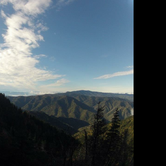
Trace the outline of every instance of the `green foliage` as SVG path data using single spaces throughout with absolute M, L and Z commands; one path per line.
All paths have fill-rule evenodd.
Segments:
M 134 143 L 134 138 L 133 115 L 128 118 L 124 120 L 120 120 L 118 116 L 118 109 L 114 114 L 114 119 L 113 117 L 112 123 L 107 124 L 100 129 L 105 133 L 100 132 L 102 133 L 101 134 L 99 138 L 100 143 L 98 145 L 100 157 L 98 157 L 99 161 L 96 159 L 97 166 L 111 166 L 115 165 L 122 166 L 129 166 L 133 165 L 134 159 L 134 146 L 133 141 Z M 86 150 L 85 131 L 83 130 L 86 130 L 87 136 L 87 140 L 88 144 L 92 145 L 91 140 L 93 132 L 92 128 L 86 127 L 79 132 L 74 135 L 74 137 L 80 141 L 82 145 L 83 146 L 79 147 L 79 151 L 82 155 L 83 156 L 79 156 L 79 160 L 82 159 L 82 165 L 89 165 L 91 166 L 91 158 L 88 158 L 86 162 L 85 159 L 85 148 Z
M 111 128 L 107 131 L 106 136 L 105 146 L 104 148 L 106 152 L 107 156 L 105 162 L 105 166 L 110 165 L 118 165 L 119 163 L 119 159 L 121 143 L 122 140 L 121 139 L 120 132 L 119 131 L 120 125 L 119 112 L 117 108 L 114 114 L 114 116 L 112 120 L 112 124 Z
M 98 106 L 97 112 L 94 117 L 94 122 L 92 126 L 92 135 L 89 140 L 90 146 L 90 154 L 89 154 L 91 157 L 91 165 L 94 166 L 98 163 L 98 165 L 101 161 L 102 163 L 102 159 L 103 155 L 102 152 L 104 151 L 100 150 L 103 148 L 103 140 L 101 136 L 103 135 L 105 131 L 104 132 L 103 128 L 106 123 L 104 117 L 104 113 L 103 115 L 104 108 L 102 107 L 100 107 L 100 103 L 99 101 Z
M 55 165 L 60 166 L 84 166 L 82 165 L 91 166 L 129 166 L 133 165 L 134 151 L 134 129 L 133 122 L 134 116 L 131 116 L 122 121 L 122 108 L 126 108 L 130 104 L 129 110 L 133 105 L 123 99 L 111 98 L 104 98 L 99 105 L 94 104 L 101 98 L 81 96 L 74 96 L 78 99 L 72 97 L 64 96 L 47 95 L 41 96 L 10 98 L 13 102 L 23 107 L 31 109 L 36 112 L 31 112 L 23 111 L 12 104 L 10 102 L 3 94 L 0 94 L 0 165 L 11 166 L 19 166 L 26 165 L 31 166 L 35 165 L 46 166 L 51 166 Z M 76 131 L 79 127 L 86 126 L 81 122 L 75 120 L 82 119 L 87 121 L 94 120 L 90 127 L 85 127 L 72 137 L 61 130 L 58 130 L 69 127 L 71 130 L 76 123 L 77 125 Z M 110 113 L 113 119 L 110 119 L 111 123 L 107 124 L 105 123 L 104 118 Z M 119 110 L 115 109 L 118 105 Z M 106 110 L 110 107 L 111 111 Z M 37 119 L 37 117 L 43 120 L 43 121 Z M 52 126 L 58 126 L 58 129 Z M 63 117 L 55 117 L 57 116 L 65 116 Z M 104 108 L 101 106 L 105 104 Z
M 104 112 L 105 118 L 107 121 L 111 121 L 116 110 L 116 108 L 119 108 L 119 116 L 121 120 L 126 118 L 130 116 L 131 114 L 130 110 L 134 107 L 132 102 L 125 99 L 118 98 L 114 97 L 101 97 L 97 95 L 98 96 L 83 96 L 76 93 L 70 94 L 66 93 L 71 96 L 64 96 L 64 94 L 60 95 L 44 95 L 36 96 L 22 97 L 24 96 L 16 97 L 8 97 L 11 101 L 13 103 L 17 106 L 22 108 L 23 110 L 34 111 L 41 111 L 51 116 L 68 118 L 72 118 L 85 121 L 89 123 L 90 125 L 93 120 L 94 115 L 96 112 L 98 106 L 97 104 L 100 100 L 101 102 L 101 106 L 105 106 Z

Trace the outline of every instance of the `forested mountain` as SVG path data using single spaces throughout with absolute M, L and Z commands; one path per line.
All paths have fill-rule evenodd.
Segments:
M 82 132 L 76 133 L 73 137 L 67 134 L 60 129 L 67 127 L 72 128 L 74 124 L 78 124 L 77 129 L 81 126 L 87 124 L 80 124 L 86 121 L 81 122 L 77 119 L 73 119 L 61 117 L 56 117 L 47 115 L 43 112 L 37 111 L 23 111 L 10 102 L 3 94 L 0 94 L 0 165 L 5 166 L 34 166 L 38 165 L 43 166 L 51 166 L 55 165 L 60 166 L 85 166 L 83 165 L 92 166 L 133 166 L 134 159 L 133 158 L 134 153 L 133 150 L 134 135 L 133 116 L 120 121 L 119 112 L 117 108 L 113 114 L 112 123 L 107 124 L 103 117 L 104 117 L 104 107 L 102 106 L 102 102 L 99 102 L 95 112 L 94 109 L 88 111 L 93 113 L 93 120 L 89 128 L 89 130 L 84 128 Z M 56 102 L 63 108 L 67 108 L 72 105 L 72 108 L 76 108 L 73 105 L 81 102 L 71 97 L 59 96 Z M 28 101 L 36 100 L 42 103 L 47 102 L 54 101 L 54 96 L 50 99 L 49 95 L 45 95 L 43 96 L 35 96 L 38 98 L 21 98 L 23 102 Z M 81 103 L 80 109 L 84 109 L 89 108 L 89 106 Z M 34 108 L 38 106 L 34 101 Z M 21 100 L 15 100 L 18 102 L 21 104 Z M 66 105 L 63 106 L 64 100 Z M 42 121 L 35 117 L 39 117 Z M 53 126 L 58 126 L 58 129 Z M 44 96 L 45 99 L 41 101 Z M 46 123 L 47 121 L 51 124 Z
M 83 96 L 81 95 L 85 96 L 102 97 L 114 97 L 124 99 L 126 99 L 130 101 L 133 101 L 133 94 L 129 94 L 125 93 L 127 94 L 112 93 L 108 93 L 98 92 L 86 90 L 82 90 L 78 91 L 74 91 L 63 93 L 62 94 L 62 95 L 66 94 L 64 95 L 75 97 L 80 95 Z
M 49 115 L 52 115 L 56 117 L 60 117 L 73 118 L 86 121 L 86 122 L 90 122 L 92 117 L 95 112 L 95 110 L 87 105 L 79 101 L 72 97 L 67 96 L 63 96 L 43 95 L 41 96 L 22 97 L 15 97 L 9 98 L 12 102 L 13 103 L 24 110 L 33 111 L 41 111 Z
M 95 115 L 95 119 L 92 125 L 87 127 L 80 128 L 80 131 L 75 134 L 74 133 L 74 137 L 80 141 L 81 145 L 78 151 L 79 155 L 80 153 L 83 155 L 78 156 L 80 161 L 82 159 L 82 165 L 99 166 L 133 166 L 134 162 L 134 115 L 120 121 L 119 116 L 119 112 L 117 108 L 115 112 L 111 123 L 107 124 L 103 121 L 103 113 L 104 109 L 102 107 L 98 107 L 97 112 Z
M 134 116 L 135 115 L 131 116 L 123 120 L 121 120 L 120 124 L 120 128 L 119 130 L 121 134 L 124 132 L 126 131 L 124 130 L 128 130 L 127 140 L 128 144 L 131 144 L 133 148 L 134 144 Z M 79 128 L 79 131 L 78 132 L 74 134 L 74 137 L 80 140 L 81 141 L 85 140 L 84 139 L 84 130 L 86 130 L 88 134 L 89 135 L 93 134 L 90 132 L 92 132 L 91 130 L 91 126 L 87 126 L 85 127 Z M 113 123 L 109 123 L 105 125 L 104 128 L 109 128 L 107 129 L 111 128 L 112 124 Z
M 119 111 L 120 117 L 120 119 L 124 119 L 131 115 L 131 108 L 133 108 L 133 102 L 129 101 L 125 99 L 114 97 L 102 97 L 88 96 L 76 95 L 75 98 L 80 101 L 91 107 L 93 107 L 96 111 L 97 107 L 99 101 L 100 102 L 102 103 L 100 104 L 104 106 L 104 110 L 105 118 L 110 122 L 113 117 L 113 113 L 115 112 L 116 108 L 118 108 L 120 112 Z
M 37 119 L 26 112 L 24 112 L 20 109 L 19 109 L 14 105 L 10 103 L 10 102 L 4 95 L 0 94 L 0 155 L 0 166 L 17 166 L 37 166 L 35 165 L 45 166 L 49 165 L 50 166 L 55 165 L 62 166 L 66 162 L 66 158 L 71 155 L 73 148 L 78 144 L 77 141 L 70 136 L 52 126 Z
M 70 134 L 70 135 L 75 133 L 79 131 L 77 130 L 82 127 L 87 126 L 90 124 L 84 121 L 72 118 L 59 117 L 51 116 L 48 115 L 43 112 L 39 111 L 25 111 L 28 113 L 40 119 L 41 120 L 50 124 L 61 130 L 63 130 L 67 133 Z
M 49 115 L 52 115 L 56 117 L 72 118 L 84 121 L 90 123 L 91 123 L 95 112 L 96 112 L 97 104 L 100 101 L 103 106 L 104 104 L 105 108 L 104 112 L 106 120 L 111 121 L 112 118 L 116 108 L 119 108 L 120 119 L 124 119 L 131 115 L 131 110 L 133 107 L 133 102 L 129 101 L 130 100 L 114 97 L 100 97 L 80 95 L 79 94 L 78 92 L 70 92 L 68 96 L 60 94 L 50 95 L 44 95 L 32 96 L 24 97 L 26 96 L 12 97 L 8 97 L 11 101 L 13 103 L 17 106 L 22 108 L 23 110 L 34 111 L 41 111 Z M 96 93 L 99 95 L 97 92 Z

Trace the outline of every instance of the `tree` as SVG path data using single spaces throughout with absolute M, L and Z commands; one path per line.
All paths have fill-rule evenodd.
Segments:
M 128 131 L 128 129 L 126 129 L 121 135 L 122 142 L 121 143 L 120 151 L 119 155 L 121 156 L 119 161 L 120 165 L 125 166 L 129 165 L 129 163 L 128 160 L 129 162 L 128 156 L 130 156 L 129 152 L 130 150 L 130 149 L 127 143 Z
M 120 149 L 121 143 L 121 138 L 119 130 L 120 125 L 119 112 L 117 108 L 114 114 L 114 116 L 112 120 L 112 125 L 110 129 L 109 131 L 108 129 L 107 136 L 105 146 L 106 152 L 107 150 L 106 155 L 107 157 L 105 162 L 105 166 L 112 165 L 110 166 L 114 166 L 118 164 L 119 160 Z
M 88 153 L 88 139 L 86 130 L 84 128 L 85 138 L 85 161 L 87 161 Z
M 100 102 L 99 101 L 98 106 L 97 112 L 94 117 L 94 122 L 92 126 L 92 135 L 90 143 L 92 143 L 89 145 L 91 145 L 90 149 L 91 161 L 91 166 L 101 165 L 99 163 L 101 160 L 101 156 L 102 156 L 101 152 L 102 152 L 101 148 L 103 144 L 102 134 L 104 134 L 105 130 L 104 132 L 103 128 L 106 123 L 106 121 L 105 121 L 103 112 L 105 108 L 100 106 Z

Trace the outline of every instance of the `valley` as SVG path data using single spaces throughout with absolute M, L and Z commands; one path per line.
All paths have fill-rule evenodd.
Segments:
M 117 94 L 96 92 L 86 91 L 72 91 L 74 92 L 69 92 L 57 94 L 51 94 L 32 96 L 20 96 L 16 97 L 8 96 L 9 100 L 18 107 L 25 111 L 29 112 L 33 115 L 39 118 L 48 122 L 56 121 L 61 124 L 62 128 L 66 130 L 70 128 L 74 130 L 74 132 L 78 131 L 78 126 L 81 127 L 87 126 L 93 123 L 94 114 L 96 113 L 98 103 L 99 101 L 103 107 L 104 105 L 104 117 L 108 123 L 110 122 L 117 107 L 119 110 L 119 116 L 121 120 L 125 119 L 131 115 L 131 111 L 133 107 L 132 95 L 124 94 Z M 130 97 L 130 100 L 126 99 Z
M 115 118 L 115 113 L 117 112 L 117 108 L 119 109 L 117 122 L 119 123 L 118 132 L 118 137 L 121 148 L 118 150 L 118 155 L 112 156 L 111 160 L 117 159 L 117 162 L 128 165 L 133 165 L 134 158 L 133 160 L 134 152 L 133 154 L 134 144 L 134 115 L 131 115 L 130 109 L 133 109 L 133 102 L 123 98 L 94 96 L 77 95 L 71 96 L 59 94 L 51 95 L 30 96 L 6 97 L 2 94 L 0 94 L 0 144 L 1 160 L 8 165 L 17 164 L 18 165 L 39 165 L 44 166 L 49 165 L 66 165 L 81 166 L 86 165 L 86 163 L 90 164 L 93 155 L 94 141 L 93 136 L 99 139 L 100 143 L 96 144 L 103 156 L 103 159 L 96 158 L 94 162 L 101 161 L 105 162 L 109 158 L 109 154 L 111 151 L 105 156 L 105 150 L 108 148 L 107 143 L 113 136 L 109 138 L 108 132 L 112 130 L 114 125 L 115 121 L 111 121 Z M 95 136 L 92 127 L 95 123 L 93 122 L 99 109 L 99 102 L 101 107 L 103 110 L 103 116 L 105 120 L 104 125 L 100 127 L 102 134 Z M 117 151 L 114 147 L 116 144 L 112 145 L 110 150 Z M 90 158 L 86 158 L 86 154 L 90 154 Z M 120 160 L 118 157 L 119 155 L 123 156 Z

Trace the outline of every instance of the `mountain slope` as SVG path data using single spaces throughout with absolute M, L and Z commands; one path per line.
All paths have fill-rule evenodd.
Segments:
M 24 165 L 25 166 L 33 166 L 38 165 L 43 166 L 57 165 L 63 165 L 64 161 L 64 157 L 68 154 L 70 154 L 71 148 L 78 143 L 70 136 L 66 134 L 62 131 L 57 130 L 56 128 L 51 126 L 47 123 L 45 123 L 28 114 L 27 112 L 23 112 L 22 110 L 17 108 L 15 105 L 11 104 L 9 100 L 2 94 L 0 94 L 0 155 L 0 165 L 5 166 L 16 166 L 14 165 L 20 166 Z
M 54 126 L 59 129 L 64 131 L 69 134 L 73 134 L 79 131 L 77 130 L 82 127 L 87 126 L 90 124 L 84 121 L 72 118 L 68 118 L 60 117 L 50 116 L 43 112 L 39 111 L 25 111 L 27 112 L 33 116 L 34 116 L 43 121 L 48 123 L 53 126 Z
M 80 90 L 78 91 L 73 91 L 64 93 L 60 93 L 57 95 L 65 95 L 73 97 L 79 96 L 82 95 L 80 96 L 84 95 L 83 96 L 99 97 L 114 97 L 124 99 L 126 99 L 133 102 L 133 94 L 126 94 L 112 93 L 108 93 L 98 92 L 86 90 Z
M 96 111 L 98 104 L 96 103 L 101 102 L 101 105 L 104 106 L 104 111 L 105 117 L 109 122 L 113 118 L 113 114 L 116 109 L 117 108 L 118 108 L 120 112 L 119 111 L 120 119 L 124 119 L 130 116 L 131 114 L 131 110 L 133 107 L 133 102 L 129 101 L 128 100 L 114 97 L 102 97 L 86 96 L 79 95 L 75 96 L 75 98 L 80 101 L 91 107 L 93 107 Z
M 130 144 L 131 147 L 134 147 L 134 116 L 135 115 L 131 116 L 125 119 L 120 121 L 120 128 L 119 130 L 121 134 L 125 132 L 125 130 L 128 130 L 127 139 L 127 143 Z M 90 135 L 92 134 L 91 127 L 92 126 L 88 126 L 80 128 L 78 132 L 74 134 L 74 137 L 82 142 L 84 141 L 84 140 L 85 135 L 84 130 L 86 130 L 89 136 Z M 104 128 L 110 129 L 112 125 L 112 123 L 109 123 L 105 125 Z
M 69 96 L 56 94 L 57 95 L 46 95 L 34 96 L 22 97 L 24 96 L 16 97 L 8 97 L 11 101 L 13 103 L 24 110 L 33 111 L 41 111 L 51 116 L 68 118 L 72 118 L 85 121 L 89 123 L 91 123 L 93 120 L 94 113 L 96 112 L 98 102 L 101 102 L 101 105 L 105 106 L 105 110 L 104 112 L 106 120 L 111 121 L 113 114 L 117 107 L 118 109 L 119 107 L 120 115 L 120 119 L 124 119 L 131 115 L 131 110 L 133 107 L 133 102 L 132 102 L 128 100 L 115 97 L 99 97 L 91 96 L 79 95 L 75 93 L 73 97 Z
M 95 112 L 95 110 L 87 105 L 79 101 L 74 98 L 67 96 L 61 96 L 45 95 L 43 95 L 41 96 L 20 97 L 9 97 L 10 100 L 19 107 L 20 107 L 24 110 L 33 111 L 41 111 L 49 115 L 54 115 L 52 116 L 58 117 L 73 118 L 86 121 L 89 122 L 91 121 Z M 23 102 L 23 103 L 20 102 L 24 101 Z

